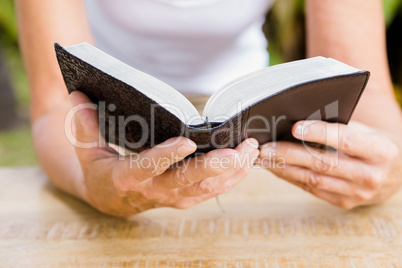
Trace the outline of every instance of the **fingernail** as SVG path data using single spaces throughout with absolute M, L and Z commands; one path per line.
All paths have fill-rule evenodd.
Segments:
M 253 138 L 248 138 L 246 142 L 251 148 L 256 149 L 258 148 L 259 144 L 257 140 Z
M 191 140 L 186 140 L 185 143 L 178 147 L 177 152 L 178 154 L 183 155 L 187 155 L 195 151 L 197 147 L 195 143 Z
M 262 148 L 261 149 L 261 156 L 264 158 L 272 159 L 273 158 L 276 156 L 276 148 L 273 146 L 269 144 L 270 145 L 267 145 Z
M 308 126 L 304 126 L 303 128 L 303 124 L 298 124 L 295 129 L 295 135 L 300 138 L 302 138 L 308 134 L 309 132 L 309 128 Z

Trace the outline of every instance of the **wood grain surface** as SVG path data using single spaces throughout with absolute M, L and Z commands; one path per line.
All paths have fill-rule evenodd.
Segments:
M 155 209 L 127 219 L 120 219 L 103 215 L 81 202 L 55 189 L 38 168 L 0 169 L 0 267 L 402 267 L 402 192 L 383 204 L 346 211 L 332 206 L 284 182 L 263 170 L 255 170 L 238 186 L 220 198 L 224 213 L 213 199 L 188 210 Z

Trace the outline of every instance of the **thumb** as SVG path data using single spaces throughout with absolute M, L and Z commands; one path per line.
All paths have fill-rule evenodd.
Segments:
M 99 146 L 98 142 L 99 140 L 99 129 L 98 120 L 97 107 L 83 92 L 75 91 L 70 94 L 70 101 L 73 106 L 74 111 L 75 123 L 75 136 L 76 142 L 75 146 L 82 148 L 91 148 Z

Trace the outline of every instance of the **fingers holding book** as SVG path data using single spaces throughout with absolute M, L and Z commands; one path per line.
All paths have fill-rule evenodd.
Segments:
M 184 170 L 185 176 L 193 177 L 193 183 L 184 188 L 176 185 L 179 195 L 183 197 L 178 200 L 171 206 L 178 208 L 188 208 L 194 205 L 223 193 L 231 189 L 241 181 L 249 172 L 253 167 L 254 162 L 258 159 L 259 152 L 258 147 L 258 142 L 254 139 L 247 139 L 240 144 L 234 149 L 219 149 L 211 151 L 204 155 L 189 159 L 191 168 Z M 183 171 L 182 169 L 172 170 L 172 173 Z
M 269 143 L 262 146 L 260 152 L 261 164 L 278 176 L 290 182 L 335 205 L 348 209 L 363 205 L 374 204 L 385 200 L 397 189 L 401 183 L 395 170 L 400 160 L 400 152 L 392 137 L 359 123 L 352 122 L 348 125 L 321 121 L 302 121 L 295 124 L 292 132 L 294 137 L 301 140 L 301 144 L 286 142 Z M 285 165 L 280 166 L 271 164 L 279 159 L 284 159 Z
M 129 216 L 142 211 L 158 207 L 166 207 L 187 208 L 227 191 L 243 179 L 252 167 L 259 154 L 258 143 L 255 139 L 247 139 L 233 149 L 219 149 L 211 151 L 206 154 L 186 159 L 185 158 L 193 153 L 197 148 L 194 142 L 184 137 L 175 137 L 142 152 L 123 157 L 105 143 L 100 136 L 96 109 L 85 94 L 78 92 L 72 92 L 71 101 L 77 111 L 75 113 L 75 139 L 83 144 L 96 144 L 96 146 L 76 146 L 75 151 L 80 162 L 85 190 L 85 200 L 99 210 L 105 213 L 117 216 Z
M 253 162 L 258 158 L 258 143 L 254 139 L 250 139 L 243 142 L 234 149 L 217 149 L 196 157 L 177 162 L 172 166 L 159 175 L 149 176 L 149 178 L 139 184 L 135 178 L 137 175 L 135 171 L 131 171 L 131 175 L 126 175 L 122 178 L 133 176 L 135 181 L 130 186 L 126 193 L 130 200 L 131 205 L 138 209 L 137 204 L 141 207 L 149 207 L 152 201 L 155 207 L 165 206 L 179 208 L 187 208 L 225 192 L 232 188 L 244 178 L 253 166 Z

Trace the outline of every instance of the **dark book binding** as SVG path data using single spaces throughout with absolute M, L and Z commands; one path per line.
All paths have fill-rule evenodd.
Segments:
M 285 89 L 256 103 L 249 107 L 245 107 L 235 116 L 223 122 L 206 122 L 200 125 L 187 125 L 163 107 L 133 87 L 100 70 L 71 54 L 58 44 L 55 44 L 55 51 L 62 74 L 69 93 L 77 90 L 84 92 L 98 107 L 100 132 L 107 142 L 113 143 L 137 153 L 163 142 L 172 137 L 183 136 L 190 138 L 198 145 L 196 153 L 204 153 L 217 148 L 234 148 L 243 140 L 250 136 L 256 138 L 260 144 L 275 140 L 293 140 L 291 133 L 291 127 L 296 121 L 308 119 L 322 120 L 330 122 L 348 123 L 369 78 L 369 72 L 361 71 L 347 75 L 341 75 L 300 84 Z

